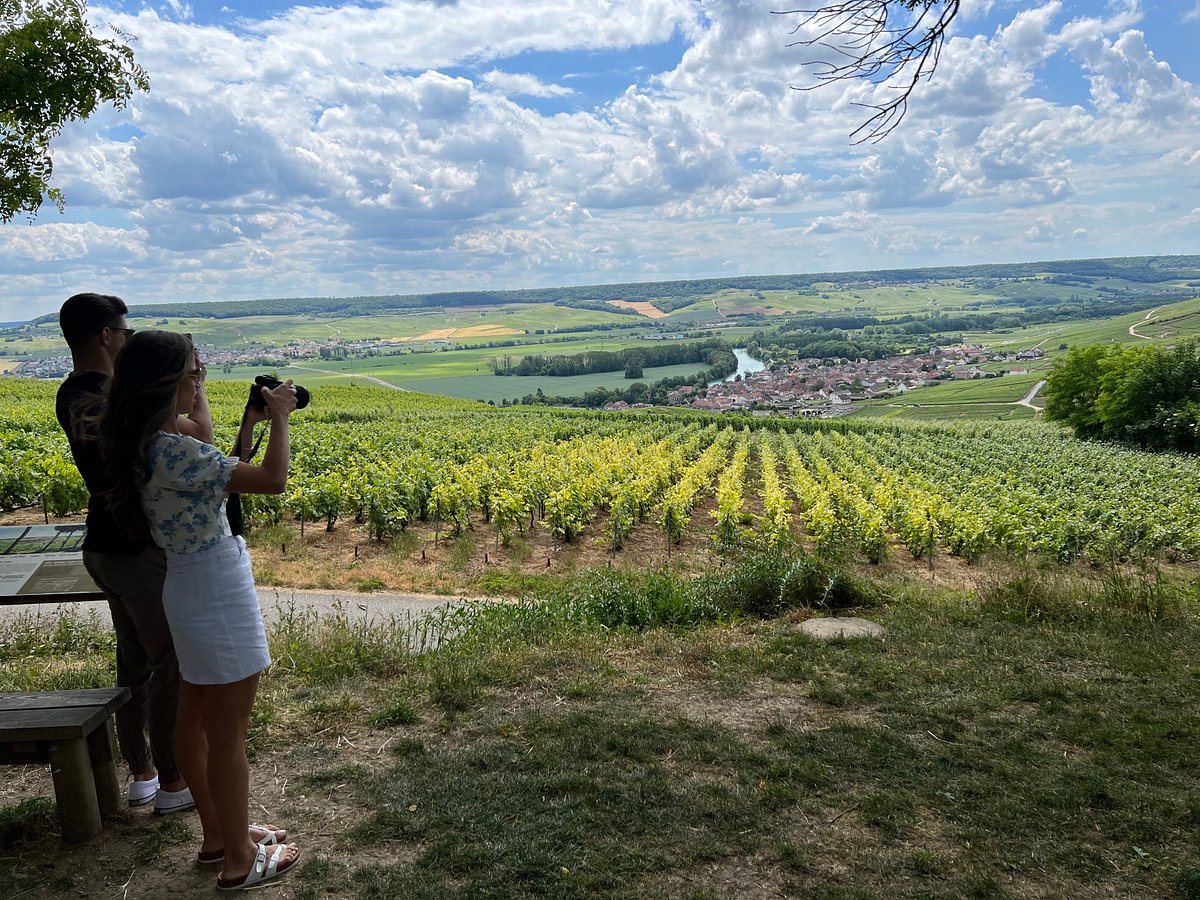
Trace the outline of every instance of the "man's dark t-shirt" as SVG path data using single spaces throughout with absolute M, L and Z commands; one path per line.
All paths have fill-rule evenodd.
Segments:
M 138 555 L 146 545 L 133 539 L 117 524 L 101 494 L 108 487 L 98 442 L 85 440 L 77 440 L 74 425 L 76 405 L 82 401 L 94 399 L 103 392 L 108 376 L 99 372 L 70 374 L 60 387 L 56 399 L 56 417 L 67 436 L 76 465 L 82 476 L 90 494 L 83 551 L 128 555 Z

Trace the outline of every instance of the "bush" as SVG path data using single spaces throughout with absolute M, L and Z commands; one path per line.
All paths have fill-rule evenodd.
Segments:
M 703 598 L 713 607 L 724 611 L 728 615 L 744 614 L 766 617 L 776 616 L 784 607 L 781 603 L 781 585 L 790 563 L 790 557 L 776 551 L 752 555 L 724 570 L 698 578 L 691 583 L 689 590 L 699 598 Z
M 802 556 L 791 563 L 781 580 L 778 594 L 780 608 L 811 607 L 816 609 L 831 610 L 872 605 L 875 599 L 874 591 L 844 570 L 834 567 L 811 556 Z
M 606 628 L 631 628 L 639 630 L 657 627 L 690 627 L 721 618 L 723 610 L 713 605 L 703 594 L 691 590 L 690 586 L 664 571 L 641 573 L 618 570 L 598 570 L 566 586 L 571 618 Z

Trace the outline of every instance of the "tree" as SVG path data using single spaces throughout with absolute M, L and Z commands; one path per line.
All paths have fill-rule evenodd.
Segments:
M 1047 380 L 1045 414 L 1051 421 L 1061 421 L 1075 429 L 1078 437 L 1099 437 L 1103 432 L 1103 423 L 1096 409 L 1101 390 L 1101 379 L 1108 357 L 1119 350 L 1100 344 L 1071 349 L 1065 359 L 1056 362 Z
M 1072 425 L 1078 437 L 1114 439 L 1152 450 L 1164 449 L 1191 452 L 1200 451 L 1200 348 L 1194 340 L 1184 340 L 1172 349 L 1143 345 L 1121 348 L 1098 345 L 1070 350 L 1066 359 L 1055 364 L 1047 383 L 1046 417 Z
M 45 195 L 61 210 L 66 202 L 62 192 L 49 184 L 53 171 L 50 143 L 69 122 L 85 119 L 105 102 L 123 109 L 135 92 L 149 90 L 146 72 L 135 63 L 128 36 L 114 29 L 114 38 L 96 37 L 85 18 L 85 0 L 0 0 L 0 213 L 0 222 L 7 222 L 20 213 L 36 214 Z
M 787 46 L 819 49 L 829 57 L 809 60 L 804 64 L 814 69 L 816 84 L 796 89 L 810 90 L 835 82 L 865 80 L 877 85 L 895 82 L 896 93 L 888 102 L 856 104 L 876 111 L 849 135 L 854 143 L 881 140 L 900 124 L 907 110 L 908 99 L 920 82 L 931 78 L 937 66 L 947 31 L 960 10 L 960 0 L 842 0 L 824 3 L 814 8 L 785 10 L 775 14 L 801 17 L 792 33 L 805 35 Z
M 630 353 L 625 367 L 624 376 L 627 379 L 639 379 L 643 377 L 644 357 L 639 353 Z

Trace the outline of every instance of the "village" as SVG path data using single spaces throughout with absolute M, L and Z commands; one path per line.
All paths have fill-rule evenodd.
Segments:
M 1037 348 L 1006 354 L 991 353 L 980 344 L 962 344 L 921 353 L 876 360 L 859 359 L 852 361 L 804 358 L 778 368 L 768 368 L 704 387 L 685 386 L 668 394 L 668 403 L 708 411 L 748 411 L 814 418 L 839 416 L 849 412 L 853 402 L 901 394 L 914 389 L 945 381 L 997 377 L 1002 373 L 983 370 L 986 363 L 1010 362 L 1015 364 L 1004 374 L 1024 374 L 1028 371 L 1019 363 L 1042 358 L 1044 350 Z

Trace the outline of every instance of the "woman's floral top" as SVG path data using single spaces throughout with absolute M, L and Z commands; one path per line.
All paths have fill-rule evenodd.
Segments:
M 151 444 L 149 455 L 151 475 L 142 488 L 141 498 L 154 540 L 164 550 L 174 553 L 191 553 L 207 548 L 231 533 L 224 508 L 225 488 L 238 464 L 238 458 L 225 456 L 215 447 L 188 436 L 161 431 Z

